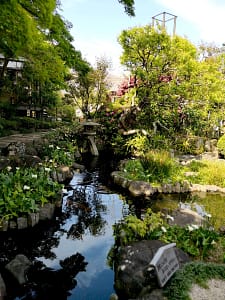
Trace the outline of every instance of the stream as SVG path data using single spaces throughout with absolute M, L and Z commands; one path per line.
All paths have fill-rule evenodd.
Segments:
M 29 282 L 22 288 L 11 278 L 7 272 L 0 270 L 1 273 L 6 283 L 9 300 L 30 299 L 50 300 L 52 299 L 109 300 L 111 294 L 114 293 L 114 273 L 107 263 L 107 256 L 114 243 L 113 230 L 113 225 L 118 222 L 129 213 L 128 205 L 121 199 L 119 195 L 107 189 L 107 187 L 100 182 L 99 173 L 98 162 L 92 161 L 88 171 L 81 173 L 76 173 L 73 178 L 64 191 L 62 202 L 62 208 L 56 214 L 56 219 L 51 221 L 44 222 L 34 228 L 15 233 L 15 232 L 6 233 L 0 236 L 0 266 L 14 257 L 18 254 L 23 254 L 29 258 L 33 263 L 34 267 L 30 274 L 28 274 Z
M 107 188 L 109 175 L 112 170 L 110 163 L 95 158 L 84 162 L 87 171 L 80 173 L 75 173 L 70 183 L 65 187 L 62 199 L 62 207 L 57 210 L 54 220 L 41 222 L 33 228 L 18 231 L 0 232 L 0 272 L 6 284 L 8 295 L 7 300 L 51 300 L 55 299 L 66 300 L 109 300 L 114 291 L 114 272 L 108 264 L 107 255 L 114 244 L 113 225 L 119 222 L 133 210 L 122 198 L 122 196 Z M 166 207 L 176 209 L 179 202 L 199 203 L 216 218 L 215 223 L 219 221 L 218 227 L 225 224 L 221 207 L 224 207 L 225 199 L 222 195 L 209 195 L 202 197 L 178 194 L 176 195 L 161 195 L 155 201 L 144 204 L 148 206 L 155 206 L 156 210 L 160 210 Z M 4 266 L 18 254 L 24 254 L 32 263 L 32 268 L 27 275 L 28 281 L 24 286 L 19 285 L 13 277 L 6 271 Z

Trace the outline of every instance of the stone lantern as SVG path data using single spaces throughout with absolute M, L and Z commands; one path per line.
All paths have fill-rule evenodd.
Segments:
M 89 143 L 91 154 L 95 156 L 98 156 L 99 154 L 95 141 L 96 132 L 96 128 L 101 125 L 100 124 L 88 119 L 89 120 L 81 122 L 81 124 L 84 128 L 83 133 L 82 133 L 85 137 L 86 141 Z

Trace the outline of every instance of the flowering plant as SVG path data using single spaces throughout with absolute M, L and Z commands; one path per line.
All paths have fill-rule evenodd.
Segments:
M 63 186 L 53 180 L 49 175 L 49 169 L 42 167 L 37 169 L 31 168 L 18 168 L 14 171 L 9 167 L 4 170 L 0 172 L 0 219 L 11 219 L 15 217 L 21 216 L 30 212 L 34 212 L 38 210 L 39 206 L 45 204 L 43 203 L 52 202 L 58 196 L 58 192 Z

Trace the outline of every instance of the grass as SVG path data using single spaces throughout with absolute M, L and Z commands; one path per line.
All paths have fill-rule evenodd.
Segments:
M 125 166 L 125 170 L 126 178 L 133 180 L 142 180 L 154 184 L 169 183 L 182 182 L 187 180 L 195 184 L 212 185 L 216 185 L 220 187 L 225 187 L 225 160 L 203 160 L 199 161 L 195 160 L 184 166 L 179 164 L 175 159 L 171 158 L 169 153 L 165 151 L 157 151 L 153 150 L 146 153 L 143 157 L 136 159 L 128 161 Z M 194 173 L 187 177 L 186 174 L 188 172 Z
M 183 269 L 179 269 L 169 281 L 166 286 L 164 290 L 164 294 L 168 300 L 191 300 L 189 293 L 193 284 L 197 284 L 202 287 L 207 288 L 207 280 L 212 279 L 225 279 L 225 265 L 223 264 L 208 263 L 200 262 L 192 262 L 184 265 Z
M 193 178 L 192 177 L 192 182 L 195 183 L 203 184 L 216 185 L 221 187 L 225 187 L 225 161 L 223 160 L 204 160 L 200 166 L 198 170 L 197 174 L 198 175 Z M 192 166 L 190 165 L 190 170 Z

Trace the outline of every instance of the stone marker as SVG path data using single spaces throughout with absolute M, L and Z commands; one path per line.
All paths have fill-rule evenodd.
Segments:
M 159 248 L 150 263 L 150 266 L 152 266 L 155 268 L 156 274 L 160 288 L 161 286 L 162 288 L 171 277 L 179 268 L 179 264 L 174 248 L 176 246 L 175 242 L 170 244 L 166 245 Z

